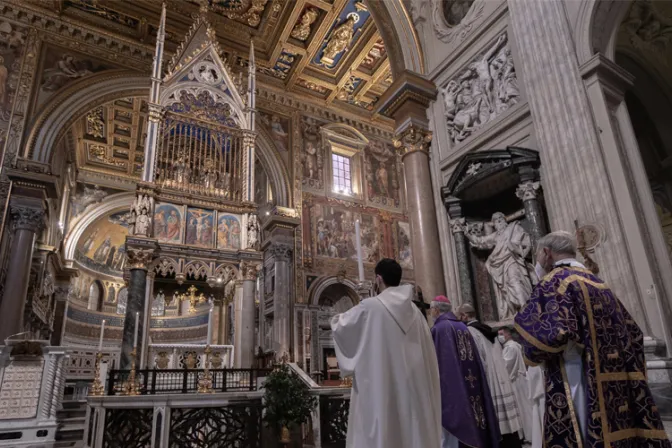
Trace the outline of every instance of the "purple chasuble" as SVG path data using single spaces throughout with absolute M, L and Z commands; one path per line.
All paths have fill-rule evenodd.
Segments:
M 457 319 L 453 313 L 449 312 L 441 315 L 437 318 L 431 331 L 437 354 L 440 378 L 442 415 L 442 425 L 445 430 L 459 439 L 461 443 L 474 448 L 498 448 L 500 437 L 499 428 L 485 374 L 474 342 L 466 325 Z
M 527 364 L 543 363 L 546 392 L 544 427 L 544 446 L 570 448 L 671 448 L 658 411 L 647 383 L 642 331 L 623 305 L 604 282 L 588 270 L 576 267 L 558 267 L 543 278 L 536 286 L 528 303 L 515 318 L 515 327 L 520 336 Z M 582 355 L 586 401 L 584 411 L 586 418 L 585 439 L 582 434 L 571 392 L 565 364 L 565 348 L 572 344 L 583 348 Z

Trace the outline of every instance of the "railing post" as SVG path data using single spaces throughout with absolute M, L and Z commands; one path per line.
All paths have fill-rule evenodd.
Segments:
M 183 373 L 183 388 L 182 393 L 186 394 L 187 392 L 188 371 L 189 370 L 185 369 L 184 368 Z
M 250 369 L 249 372 L 249 391 L 253 391 L 257 388 L 256 387 L 255 370 L 254 369 Z
M 224 369 L 223 373 L 222 382 L 222 392 L 226 392 L 227 390 L 227 386 L 228 382 L 227 381 L 228 373 L 228 369 Z
M 151 394 L 153 395 L 156 394 L 156 373 L 157 375 L 156 369 L 154 369 L 150 372 L 152 372 Z
M 108 383 L 108 395 L 115 395 L 115 387 L 114 389 L 115 381 L 115 377 L 116 371 L 112 369 L 109 373 L 107 381 Z
M 148 393 L 148 389 L 149 377 L 148 379 L 149 370 L 142 370 L 139 372 L 143 374 L 143 388 L 146 394 Z

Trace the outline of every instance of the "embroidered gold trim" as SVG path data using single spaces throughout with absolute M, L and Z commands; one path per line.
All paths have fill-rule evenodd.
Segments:
M 545 352 L 552 353 L 561 353 L 566 347 L 566 345 L 561 345 L 563 346 L 555 348 L 547 345 L 532 336 L 517 323 L 514 323 L 514 327 L 521 337 L 537 348 Z
M 595 369 L 596 375 L 600 375 L 601 370 L 600 365 L 599 356 L 597 356 L 599 349 L 597 342 L 596 331 L 594 323 L 594 318 L 588 290 L 586 284 L 587 279 L 582 278 L 578 279 L 579 283 L 586 307 L 586 309 L 591 337 L 592 349 L 596 355 L 594 358 Z M 597 381 L 597 396 L 600 412 L 600 418 L 602 425 L 602 430 L 605 441 L 604 448 L 611 448 L 611 444 L 606 438 L 609 432 L 608 423 L 605 417 L 606 415 L 606 407 L 604 401 L 604 393 L 602 383 L 601 381 Z M 592 285 L 594 282 L 590 282 Z
M 570 413 L 572 423 L 577 441 L 577 448 L 582 448 L 583 444 L 581 432 L 574 406 L 573 399 L 571 393 L 571 389 L 568 380 L 564 360 L 560 360 L 560 364 L 562 377 L 567 401 Z
M 652 430 L 637 428 L 630 428 L 632 429 L 627 429 L 605 434 L 604 438 L 605 442 L 605 445 L 622 440 L 636 437 L 648 439 L 668 439 L 666 432 L 663 430 Z
M 588 284 L 596 288 L 601 289 L 607 289 L 609 288 L 605 283 L 601 282 L 596 282 L 577 274 L 574 274 L 567 277 L 563 280 L 558 288 L 558 294 L 565 294 L 567 287 L 572 283 L 576 281 L 583 285 Z M 590 305 L 588 301 L 587 306 Z
M 603 381 L 607 382 L 612 381 L 645 381 L 646 379 L 642 372 L 618 372 L 614 373 L 599 373 L 597 376 L 598 381 Z

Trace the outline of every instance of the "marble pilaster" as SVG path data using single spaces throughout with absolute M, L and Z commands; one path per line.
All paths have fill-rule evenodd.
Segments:
M 414 261 L 415 283 L 421 287 L 426 300 L 431 300 L 436 296 L 445 294 L 445 286 L 441 253 L 437 245 L 439 238 L 436 212 L 429 160 L 429 147 L 431 140 L 431 132 L 412 123 L 399 132 L 395 141 L 395 145 L 402 154 L 409 218 L 411 225 L 411 242 Z
M 234 368 L 241 368 L 241 361 L 243 332 L 241 331 L 242 319 L 241 321 L 243 301 L 243 280 L 237 280 L 235 286 L 235 291 L 232 309 L 233 333 L 234 357 Z
M 241 368 L 251 368 L 254 360 L 255 340 L 255 316 L 256 312 L 255 299 L 255 290 L 257 277 L 260 267 L 260 263 L 247 262 L 243 262 L 242 267 L 243 278 L 242 293 L 242 297 L 240 311 L 240 328 L 236 330 L 240 335 L 239 353 L 235 356 L 239 359 Z
M 290 244 L 282 243 L 273 243 L 270 248 L 274 258 L 275 274 L 275 284 L 273 308 L 274 324 L 273 323 L 274 341 L 274 346 L 271 348 L 280 356 L 286 353 L 290 354 L 291 312 L 292 305 L 291 301 L 292 281 L 291 263 L 293 252 L 293 248 Z
M 144 249 L 131 247 L 127 247 L 127 264 L 130 270 L 129 277 L 127 305 L 122 336 L 122 342 L 120 358 L 120 369 L 129 369 L 131 364 L 131 353 L 134 349 L 133 344 L 136 330 L 135 326 L 136 316 L 136 312 L 139 316 L 138 321 L 138 340 L 141 345 L 144 337 L 145 321 L 145 307 L 147 291 L 146 287 L 148 266 L 155 252 L 151 249 Z M 136 355 L 139 357 L 136 360 L 139 366 L 141 347 L 137 347 Z
M 545 202 L 549 216 L 551 229 L 573 231 L 575 222 L 596 224 L 605 230 L 606 242 L 596 250 L 595 257 L 603 276 L 610 284 L 617 295 L 626 301 L 633 315 L 647 334 L 652 330 L 641 302 L 634 271 L 625 241 L 627 237 L 622 227 L 617 205 L 599 142 L 598 133 L 579 69 L 569 23 L 563 2 L 511 0 L 508 3 L 512 30 L 517 46 L 521 70 L 540 151 Z
M 10 251 L 11 262 L 9 263 L 2 300 L 0 304 L 0 344 L 4 344 L 5 339 L 23 331 L 24 310 L 27 294 L 33 250 L 37 232 L 39 232 L 43 226 L 45 214 L 42 208 L 19 205 L 10 205 L 9 211 L 12 221 L 12 230 L 13 234 Z

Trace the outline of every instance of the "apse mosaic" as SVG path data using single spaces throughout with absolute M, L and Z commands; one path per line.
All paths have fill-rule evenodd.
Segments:
M 236 215 L 219 213 L 217 219 L 217 249 L 241 249 L 241 240 L 242 226 L 240 217 Z
M 154 236 L 159 242 L 166 243 L 181 243 L 183 238 L 184 230 L 184 206 L 178 206 L 171 204 L 159 203 L 155 205 L 154 222 Z
M 89 225 L 80 238 L 76 250 L 76 260 L 91 270 L 105 275 L 122 276 L 125 260 L 125 241 L 128 234 L 128 225 L 126 219 L 126 212 L 119 212 L 101 218 Z
M 365 262 L 372 263 L 377 262 L 380 256 L 380 233 L 378 218 L 371 215 L 357 213 L 347 209 L 324 205 L 315 208 L 313 216 L 314 226 L 314 237 L 316 256 L 337 259 L 357 259 L 355 232 L 355 222 L 359 219 L 363 258 Z

